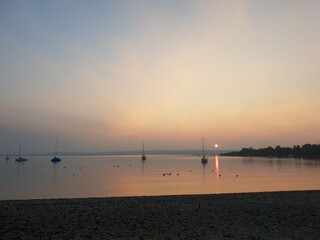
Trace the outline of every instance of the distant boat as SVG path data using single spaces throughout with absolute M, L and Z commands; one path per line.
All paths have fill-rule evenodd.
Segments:
M 8 154 L 8 147 L 7 149 L 7 154 L 5 159 L 7 160 L 11 159 L 10 158 Z
M 52 160 L 51 158 L 51 162 L 60 162 L 61 160 L 61 159 L 55 156 Z
M 21 156 L 21 145 L 19 147 L 19 151 L 18 158 L 15 160 L 19 162 L 27 161 L 29 159 L 23 158 Z
M 61 160 L 61 159 L 57 157 L 57 148 L 58 142 L 58 138 L 56 135 L 55 149 L 54 155 L 55 155 L 53 159 L 51 159 L 51 162 L 55 162 L 54 163 L 62 161 Z
M 144 153 L 144 143 L 143 141 L 142 154 L 141 160 L 142 158 L 142 160 L 146 160 L 146 155 Z
M 202 149 L 203 147 L 202 151 L 203 149 L 201 161 L 203 163 L 207 163 L 208 162 L 208 158 L 205 156 L 204 149 L 204 140 L 202 137 Z

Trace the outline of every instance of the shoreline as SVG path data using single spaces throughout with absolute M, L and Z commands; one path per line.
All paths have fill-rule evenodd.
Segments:
M 0 200 L 0 239 L 262 239 L 320 239 L 320 190 L 302 191 L 267 192 L 251 193 L 236 193 L 201 195 L 146 196 L 138 197 L 122 197 L 67 199 L 10 200 Z
M 130 196 L 119 196 L 97 197 L 70 197 L 48 198 L 37 198 L 15 199 L 0 199 L 0 205 L 4 202 L 30 202 L 53 201 L 76 201 L 93 200 L 91 201 L 100 200 L 116 200 L 127 199 L 162 198 L 166 198 L 189 197 L 203 197 L 207 196 L 238 195 L 245 195 L 249 194 L 249 195 L 262 194 L 266 194 L 289 193 L 298 193 L 319 192 L 320 195 L 320 188 L 319 190 L 315 189 L 308 189 L 306 190 L 286 190 L 272 191 L 250 192 L 240 192 L 212 193 L 189 194 L 160 195 L 152 195 Z

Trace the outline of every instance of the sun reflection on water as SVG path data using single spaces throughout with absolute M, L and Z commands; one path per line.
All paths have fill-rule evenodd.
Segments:
M 215 170 L 216 176 L 218 179 L 220 174 L 219 167 L 219 159 L 218 155 L 215 155 Z

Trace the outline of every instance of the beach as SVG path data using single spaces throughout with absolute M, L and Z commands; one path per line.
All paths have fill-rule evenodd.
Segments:
M 227 194 L 197 195 L 165 196 L 97 198 L 71 199 L 27 200 L 10 200 L 0 201 L 0 239 L 262 239 L 320 239 L 320 191 L 295 191 L 291 192 L 272 192 Z

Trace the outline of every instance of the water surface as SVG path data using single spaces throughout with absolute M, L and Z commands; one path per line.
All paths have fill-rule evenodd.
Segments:
M 197 156 L 181 155 L 149 155 L 146 161 L 142 161 L 140 156 L 134 155 L 118 156 L 74 156 L 62 157 L 62 162 L 54 164 L 50 162 L 51 157 L 36 156 L 28 157 L 29 161 L 22 163 L 15 162 L 14 159 L 6 160 L 0 159 L 0 199 L 70 198 L 89 197 L 134 196 L 193 194 L 231 193 L 248 192 L 300 190 L 319 190 L 320 174 L 320 161 L 310 159 L 276 158 L 218 157 L 211 156 L 208 163 L 203 165 Z

